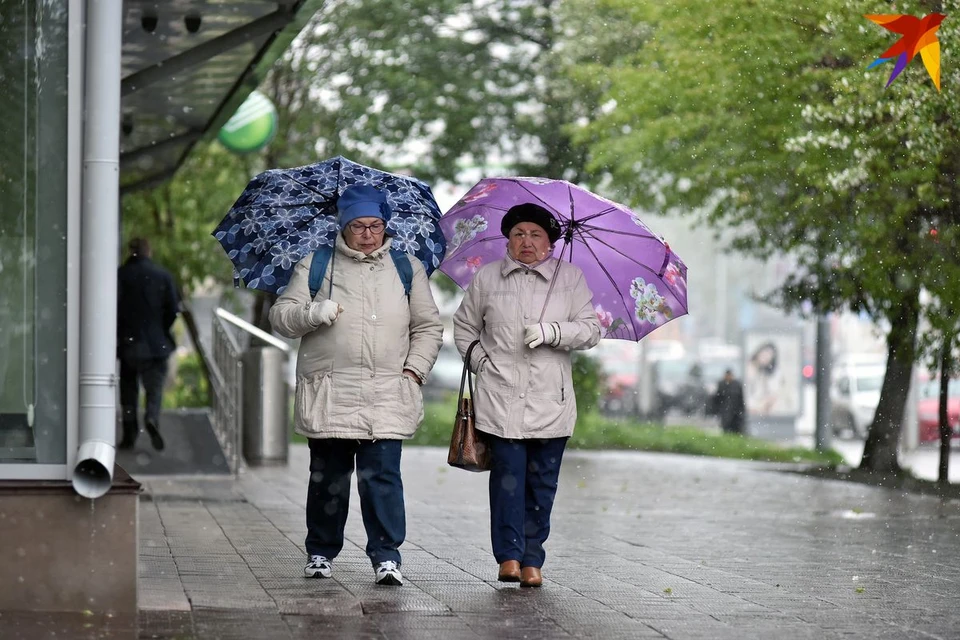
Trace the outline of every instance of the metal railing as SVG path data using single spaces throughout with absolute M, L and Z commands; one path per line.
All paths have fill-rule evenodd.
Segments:
M 240 453 L 240 444 L 242 421 L 242 352 L 239 342 L 224 320 L 219 317 L 219 308 L 213 322 L 212 357 L 210 361 L 210 371 L 213 390 L 212 399 L 212 417 L 213 429 L 226 458 L 226 462 L 233 473 L 238 473 L 242 457 Z
M 213 429 L 226 457 L 227 463 L 234 474 L 239 472 L 244 463 L 242 452 L 243 406 L 243 368 L 242 357 L 251 336 L 281 350 L 285 353 L 290 353 L 290 345 L 221 308 L 217 308 L 213 322 L 212 357 L 210 361 L 210 372 L 213 389 L 212 400 Z

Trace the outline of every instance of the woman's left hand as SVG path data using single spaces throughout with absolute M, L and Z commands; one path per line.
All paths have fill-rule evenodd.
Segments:
M 409 377 L 413 380 L 419 385 L 422 386 L 422 381 L 418 375 L 410 369 L 404 369 L 402 374 Z
M 559 338 L 557 329 L 553 323 L 538 323 L 540 324 L 525 325 L 524 341 L 527 346 L 532 349 L 540 346 L 544 344 L 548 346 L 556 346 Z

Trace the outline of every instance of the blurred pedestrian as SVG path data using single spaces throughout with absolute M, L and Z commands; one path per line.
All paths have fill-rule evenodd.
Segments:
M 136 237 L 128 242 L 129 258 L 118 270 L 118 285 L 117 350 L 120 363 L 120 400 L 122 408 L 122 438 L 117 448 L 128 449 L 133 447 L 140 431 L 138 423 L 138 401 L 141 385 L 145 393 L 144 426 L 155 450 L 164 450 L 164 441 L 160 432 L 160 414 L 163 389 L 168 369 L 168 359 L 177 347 L 170 331 L 179 311 L 179 298 L 173 277 L 169 272 L 152 261 L 150 243 L 146 238 Z
M 724 433 L 731 433 L 742 434 L 744 429 L 744 419 L 745 409 L 742 383 L 735 378 L 732 369 L 727 369 L 717 386 L 712 407 L 720 420 L 721 427 Z
M 405 512 L 400 466 L 402 440 L 412 437 L 423 419 L 423 402 L 420 388 L 434 364 L 442 342 L 442 325 L 423 265 L 398 249 L 392 249 L 387 225 L 393 213 L 383 192 L 373 186 L 349 186 L 336 201 L 340 228 L 335 247 L 324 247 L 297 263 L 287 288 L 269 312 L 272 328 L 287 338 L 302 338 L 298 355 L 294 430 L 309 439 L 310 473 L 306 506 L 306 578 L 330 578 L 333 560 L 341 552 L 348 512 L 351 477 L 356 465 L 361 513 L 367 536 L 366 552 L 374 567 L 376 584 L 402 586 L 400 546 L 405 540 Z
M 593 296 L 579 267 L 552 257 L 553 247 L 562 232 L 556 217 L 538 204 L 524 203 L 511 207 L 501 221 L 500 231 L 507 239 L 507 256 L 478 269 L 454 318 L 454 339 L 462 356 L 473 341 L 480 340 L 469 364 L 477 374 L 475 390 L 476 428 L 485 433 L 492 459 L 489 485 L 492 545 L 500 582 L 521 582 L 521 586 L 538 587 L 542 584 L 541 572 L 563 452 L 575 426 L 577 412 L 571 373 L 571 350 L 589 349 L 600 341 L 600 324 L 592 302 Z

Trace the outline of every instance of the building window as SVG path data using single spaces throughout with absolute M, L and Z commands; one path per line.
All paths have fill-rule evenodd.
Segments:
M 0 18 L 0 241 L 0 464 L 66 464 L 67 383 L 67 261 L 67 89 L 68 3 L 39 0 L 5 0 Z

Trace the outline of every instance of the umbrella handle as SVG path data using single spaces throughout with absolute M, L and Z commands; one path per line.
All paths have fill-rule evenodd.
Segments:
M 551 279 L 550 285 L 547 292 L 542 310 L 539 318 L 538 323 L 542 323 L 546 308 L 555 283 L 557 278 L 557 275 L 561 267 L 563 260 L 558 260 L 558 264 L 553 275 Z
M 328 292 L 328 300 L 332 298 L 332 293 L 334 273 L 335 273 L 334 266 L 335 257 L 337 252 L 335 249 L 331 254 L 329 267 L 330 267 L 329 289 Z

